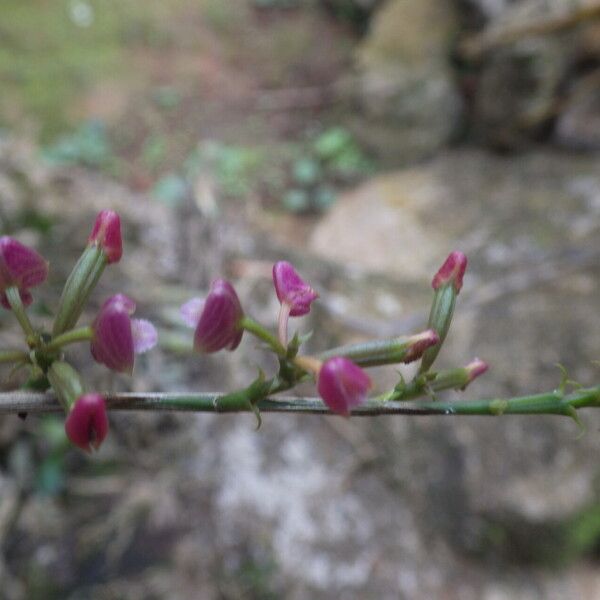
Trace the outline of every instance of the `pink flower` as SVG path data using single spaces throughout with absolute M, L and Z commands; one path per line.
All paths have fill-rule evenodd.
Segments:
M 119 261 L 122 255 L 122 241 L 119 215 L 115 212 L 111 210 L 103 210 L 97 216 L 91 233 L 88 239 L 88 244 L 93 244 L 97 245 L 101 248 L 105 255 L 109 264 L 114 263 Z
M 185 323 L 195 328 L 194 341 L 194 349 L 201 353 L 213 353 L 223 349 L 234 351 L 242 340 L 243 330 L 240 322 L 244 315 L 239 299 L 231 283 L 223 279 L 217 279 L 212 284 L 208 295 L 205 300 L 196 297 L 184 304 L 181 308 L 181 313 Z
M 348 415 L 351 409 L 364 403 L 372 384 L 370 379 L 366 372 L 350 360 L 342 357 L 333 357 L 324 362 L 319 371 L 317 383 L 317 387 L 319 394 L 331 411 L 343 415 Z
M 273 278 L 276 294 L 281 304 L 287 304 L 289 307 L 289 317 L 301 316 L 309 313 L 311 303 L 318 298 L 318 293 L 305 282 L 290 263 L 285 261 L 278 261 L 273 267 Z
M 467 258 L 461 251 L 455 251 L 449 254 L 449 255 L 432 280 L 432 287 L 436 290 L 441 286 L 451 282 L 457 295 L 462 287 L 464 274 L 467 266 Z
M 46 280 L 48 273 L 48 263 L 34 250 L 7 236 L 2 236 L 0 240 L 0 303 L 6 308 L 11 309 L 5 294 L 6 289 L 13 286 L 18 288 L 24 305 L 31 305 L 32 299 L 29 289 L 41 284 Z
M 93 324 L 94 336 L 91 343 L 91 351 L 95 360 L 118 372 L 131 373 L 133 369 L 135 354 L 143 353 L 155 346 L 157 341 L 157 331 L 149 321 L 138 319 L 130 319 L 136 308 L 135 302 L 123 294 L 118 294 L 108 299 L 101 308 Z
M 65 424 L 65 430 L 68 437 L 71 442 L 86 452 L 90 452 L 92 448 L 96 450 L 99 448 L 108 433 L 109 426 L 104 397 L 95 393 L 89 393 L 79 397 L 69 411 Z

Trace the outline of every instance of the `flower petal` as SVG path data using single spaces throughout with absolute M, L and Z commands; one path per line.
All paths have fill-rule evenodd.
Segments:
M 203 310 L 205 299 L 199 297 L 195 297 L 183 304 L 180 309 L 180 313 L 183 320 L 186 325 L 191 328 L 195 328 L 199 321 Z
M 232 351 L 239 345 L 243 335 L 243 330 L 240 326 L 240 321 L 243 316 L 243 311 L 238 297 L 232 285 L 227 280 L 219 279 L 213 282 L 209 293 L 204 303 L 202 312 L 197 324 L 194 336 L 194 350 L 203 353 L 210 353 L 225 349 Z
M 131 373 L 133 369 L 134 359 L 134 344 L 131 320 L 126 305 L 121 302 L 106 302 L 93 323 L 94 337 L 91 343 L 91 351 L 95 360 L 118 372 Z
M 372 385 L 369 377 L 365 371 L 348 359 L 341 357 L 333 357 L 324 362 L 319 372 L 317 385 L 319 394 L 327 405 L 333 412 L 343 415 L 348 415 L 351 409 L 362 404 L 366 401 L 368 392 Z
M 135 354 L 141 354 L 156 346 L 158 337 L 157 331 L 153 324 L 147 320 L 141 319 L 131 319 L 131 329 L 133 338 L 134 350 Z
M 68 414 L 65 424 L 65 430 L 67 435 L 71 442 L 88 453 L 92 448 L 98 449 L 108 434 L 109 426 L 104 397 L 98 394 L 91 393 L 82 395 L 78 398 Z
M 291 263 L 284 261 L 278 261 L 273 267 L 273 279 L 276 293 L 279 300 L 282 304 L 287 303 L 290 307 L 290 311 L 289 316 L 299 316 L 307 314 L 310 310 L 311 303 L 318 297 L 318 293 L 307 284 L 299 275 Z
M 39 285 L 46 280 L 48 273 L 48 262 L 34 250 L 22 244 L 17 240 L 7 236 L 0 237 L 0 290 L 3 291 L 8 287 L 13 285 L 23 290 Z

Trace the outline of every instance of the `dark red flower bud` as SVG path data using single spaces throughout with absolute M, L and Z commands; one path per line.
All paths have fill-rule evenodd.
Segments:
M 6 308 L 11 309 L 4 292 L 10 287 L 18 288 L 23 304 L 28 306 L 32 301 L 32 297 L 28 289 L 44 283 L 48 274 L 48 262 L 34 250 L 24 245 L 15 239 L 4 235 L 0 240 L 0 303 Z
M 130 319 L 136 308 L 135 302 L 123 294 L 118 294 L 108 299 L 101 308 L 93 324 L 94 336 L 91 343 L 91 351 L 95 360 L 118 372 L 131 373 L 133 369 L 135 354 L 145 352 L 157 344 L 157 331 L 149 321 L 138 319 Z
M 88 239 L 88 244 L 99 246 L 105 255 L 109 264 L 119 261 L 122 255 L 122 241 L 119 215 L 115 212 L 111 210 L 102 210 L 97 216 L 91 233 Z
M 467 266 L 467 258 L 461 251 L 455 251 L 449 254 L 449 255 L 432 280 L 432 287 L 437 290 L 441 286 L 450 283 L 452 283 L 457 294 L 459 293 L 462 287 L 464 274 Z
M 93 449 L 97 450 L 100 446 L 108 434 L 109 426 L 104 397 L 95 393 L 89 393 L 83 395 L 78 398 L 68 413 L 65 425 L 65 430 L 68 437 L 71 442 L 85 451 L 89 452 Z
M 181 307 L 182 316 L 188 325 L 195 326 L 194 343 L 194 349 L 201 353 L 213 353 L 223 349 L 234 351 L 242 340 L 243 332 L 240 322 L 244 315 L 239 299 L 231 283 L 223 279 L 217 279 L 212 284 L 208 295 L 204 301 L 198 298 L 191 299 Z

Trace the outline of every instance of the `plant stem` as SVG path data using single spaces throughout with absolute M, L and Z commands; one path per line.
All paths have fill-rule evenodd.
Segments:
M 26 336 L 27 342 L 30 346 L 34 344 L 37 337 L 24 307 L 19 290 L 14 285 L 5 290 L 5 294 L 8 301 L 15 316 Z
M 8 350 L 4 351 L 0 351 L 0 363 L 25 363 L 29 361 L 29 356 L 26 352 L 18 350 Z
M 240 326 L 251 334 L 265 342 L 279 357 L 285 358 L 287 352 L 285 347 L 280 342 L 275 335 L 274 335 L 259 323 L 250 317 L 244 316 L 240 322 Z
M 95 334 L 91 326 L 86 326 L 79 328 L 70 330 L 53 338 L 51 341 L 44 346 L 44 350 L 49 351 L 55 351 L 66 345 L 91 340 Z
M 289 316 L 291 308 L 289 304 L 285 302 L 283 302 L 280 307 L 278 319 L 278 338 L 281 345 L 285 348 L 288 344 L 288 324 Z
M 382 402 L 372 400 L 352 411 L 354 416 L 401 415 L 423 416 L 428 415 L 457 415 L 488 416 L 536 414 L 557 415 L 573 417 L 576 409 L 588 407 L 600 407 L 600 386 L 578 390 L 566 395 L 556 391 L 503 399 L 499 398 L 457 402 L 429 401 L 408 404 L 394 401 Z M 142 394 L 138 393 L 116 394 L 106 394 L 108 408 L 116 410 L 188 411 L 216 413 L 223 412 L 249 412 L 253 401 L 270 386 L 270 394 L 286 389 L 286 384 L 275 378 L 256 383 L 242 390 L 228 394 L 202 393 L 177 394 L 161 393 Z M 0 414 L 8 414 L 26 411 L 39 413 L 58 412 L 61 408 L 54 395 L 34 393 L 0 393 Z M 332 415 L 320 399 L 283 397 L 279 399 L 268 397 L 255 402 L 255 406 L 262 412 L 319 414 Z
M 451 389 L 464 390 L 469 384 L 471 380 L 468 370 L 464 367 L 445 370 L 426 375 L 418 375 L 411 381 L 407 383 L 401 383 L 392 390 L 381 395 L 374 399 L 384 401 L 407 401 L 429 396 L 434 396 L 435 393 Z

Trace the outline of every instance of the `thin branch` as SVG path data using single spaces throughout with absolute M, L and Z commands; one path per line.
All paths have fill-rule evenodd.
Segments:
M 422 401 L 409 403 L 392 401 L 370 401 L 352 411 L 353 416 L 409 415 L 416 416 L 437 415 L 454 416 L 465 415 L 496 416 L 512 414 L 549 414 L 577 418 L 576 409 L 588 407 L 600 407 L 600 386 L 580 389 L 566 395 L 560 390 L 537 394 L 504 399 L 497 398 L 472 401 Z M 122 393 L 105 395 L 108 408 L 112 410 L 159 411 L 182 411 L 215 413 L 236 412 L 250 412 L 255 408 L 243 394 L 197 393 Z M 61 407 L 52 393 L 15 392 L 0 394 L 0 414 L 62 412 Z M 278 397 L 259 400 L 255 405 L 262 413 L 290 413 L 332 415 L 319 398 Z

